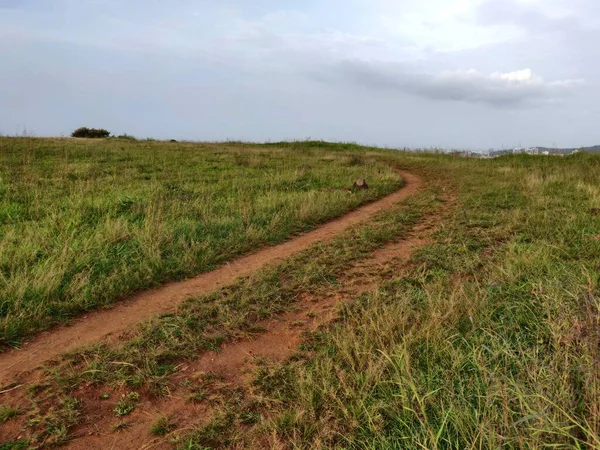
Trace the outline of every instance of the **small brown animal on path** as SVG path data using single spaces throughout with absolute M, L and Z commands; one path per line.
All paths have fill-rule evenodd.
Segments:
M 364 178 L 360 178 L 355 181 L 353 185 L 353 189 L 358 190 L 364 190 L 369 189 L 368 185 L 365 179 Z

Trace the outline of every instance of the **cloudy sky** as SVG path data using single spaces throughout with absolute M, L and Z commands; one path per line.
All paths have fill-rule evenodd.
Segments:
M 520 145 L 575 146 L 600 144 L 600 0 L 585 0 L 259 0 L 0 0 L 0 132 L 6 134 L 65 135 L 78 126 L 104 127 L 116 134 L 199 140 L 249 140 L 258 141 L 309 138 L 394 146 L 484 149 Z

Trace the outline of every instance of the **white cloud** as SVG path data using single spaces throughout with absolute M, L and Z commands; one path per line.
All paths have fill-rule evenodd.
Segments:
M 457 101 L 482 104 L 495 107 L 532 106 L 557 101 L 583 83 L 582 80 L 567 80 L 547 81 L 536 75 L 529 68 L 507 73 L 498 72 L 487 75 L 475 70 L 444 71 L 438 74 L 429 74 L 415 73 L 400 65 L 376 64 L 355 60 L 342 63 L 335 69 L 336 75 L 348 81 L 372 88 L 397 90 L 409 94 L 433 100 Z
M 503 73 L 497 72 L 492 74 L 490 78 L 492 79 L 505 80 L 517 82 L 543 81 L 540 77 L 534 76 L 531 69 L 522 69 L 524 70 L 513 71 L 515 72 Z

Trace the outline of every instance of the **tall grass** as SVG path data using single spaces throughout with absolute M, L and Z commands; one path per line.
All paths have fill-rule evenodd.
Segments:
M 436 235 L 436 241 L 416 253 L 408 270 L 344 309 L 339 322 L 315 335 L 306 354 L 274 369 L 260 395 L 266 395 L 271 411 L 265 410 L 262 422 L 250 432 L 238 427 L 230 442 L 252 442 L 253 431 L 262 443 L 267 435 L 274 448 L 462 449 L 517 448 L 600 448 L 600 303 L 599 299 L 600 221 L 597 210 L 600 158 L 585 155 L 563 158 L 508 157 L 492 161 L 476 161 L 442 157 L 404 155 L 400 160 L 453 183 L 461 204 Z
M 179 279 L 212 269 L 228 259 L 264 245 L 274 244 L 398 188 L 401 182 L 391 169 L 354 153 L 321 148 L 318 144 L 253 146 L 236 144 L 195 144 L 121 140 L 91 140 L 0 138 L 0 344 L 14 344 L 27 334 L 59 322 L 82 312 L 107 305 L 132 292 L 170 280 Z M 349 194 L 346 190 L 357 177 L 366 177 L 373 189 Z
M 272 168 L 295 161 L 306 172 L 330 173 L 327 186 L 358 170 L 392 188 L 396 182 L 392 174 L 371 162 L 371 158 L 420 172 L 430 183 L 429 189 L 417 197 L 351 229 L 325 245 L 315 246 L 276 267 L 271 267 L 207 297 L 190 300 L 172 315 L 154 318 L 141 326 L 129 339 L 112 348 L 93 347 L 66 357 L 54 370 L 55 384 L 67 394 L 77 395 L 77 385 L 123 382 L 140 389 L 169 388 L 171 374 L 184 361 L 227 340 L 256 332 L 255 322 L 290 308 L 301 293 L 330 296 L 343 291 L 347 269 L 365 258 L 372 250 L 405 235 L 416 220 L 437 208 L 439 195 L 450 191 L 457 201 L 428 244 L 414 253 L 410 262 L 400 268 L 391 263 L 373 278 L 379 287 L 342 306 L 338 319 L 308 336 L 295 356 L 282 364 L 265 361 L 257 370 L 253 387 L 234 389 L 230 395 L 217 390 L 224 411 L 199 430 L 177 438 L 183 448 L 217 448 L 378 449 L 540 449 L 545 448 L 600 449 L 600 157 L 581 154 L 563 158 L 551 157 L 509 156 L 491 160 L 474 160 L 442 155 L 394 153 L 309 143 L 251 147 L 234 143 L 216 148 L 205 146 L 202 151 L 227 159 L 226 168 L 241 167 L 237 176 L 244 177 L 256 157 Z M 123 370 L 110 369 L 109 361 L 123 361 Z M 237 189 L 241 199 L 248 191 Z
M 307 449 L 334 448 L 387 449 L 600 448 L 600 312 L 598 268 L 600 264 L 600 215 L 597 208 L 600 158 L 584 154 L 562 159 L 513 156 L 486 162 L 435 155 L 382 154 L 386 159 L 424 172 L 443 189 L 453 189 L 459 202 L 452 217 L 441 225 L 432 243 L 417 251 L 410 263 L 377 289 L 344 307 L 337 322 L 322 329 L 304 343 L 302 351 L 287 363 L 266 365 L 257 372 L 254 400 L 263 404 L 261 420 L 250 428 L 242 425 L 234 406 L 209 426 L 221 426 L 220 445 Z M 185 441 L 188 448 L 201 448 L 206 441 L 207 426 Z

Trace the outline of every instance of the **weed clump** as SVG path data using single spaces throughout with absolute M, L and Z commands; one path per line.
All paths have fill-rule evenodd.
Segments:
M 126 395 L 124 393 L 123 395 L 115 407 L 114 412 L 118 417 L 126 416 L 133 412 L 137 406 L 140 397 L 138 393 L 132 392 Z
M 152 426 L 150 432 L 152 435 L 159 436 L 164 436 L 171 432 L 175 427 L 174 423 L 170 422 L 166 417 L 160 417 Z
M 5 405 L 0 405 L 0 422 L 4 423 L 21 414 L 21 410 Z

